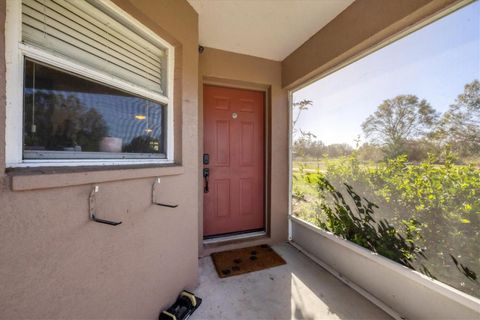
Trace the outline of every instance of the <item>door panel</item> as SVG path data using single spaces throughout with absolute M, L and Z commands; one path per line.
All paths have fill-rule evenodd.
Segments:
M 217 120 L 215 123 L 215 137 L 216 141 L 215 148 L 213 153 L 215 161 L 216 166 L 230 166 L 230 125 L 229 121 L 223 120 Z
M 209 192 L 204 194 L 204 236 L 209 236 L 234 232 L 261 229 L 265 227 L 264 210 L 264 92 L 204 85 L 204 153 L 209 154 L 210 163 L 203 166 L 209 169 Z
M 216 210 L 215 218 L 219 218 L 226 217 L 230 216 L 230 181 L 227 179 L 219 179 L 214 181 L 215 185 L 214 191 L 216 195 L 216 205 L 215 212 Z

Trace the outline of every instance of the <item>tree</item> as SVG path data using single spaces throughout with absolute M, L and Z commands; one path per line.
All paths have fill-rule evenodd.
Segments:
M 437 113 L 425 99 L 419 100 L 419 98 L 413 95 L 400 95 L 392 99 L 384 100 L 382 104 L 378 106 L 376 111 L 365 120 L 362 124 L 362 129 L 366 137 L 374 144 L 379 144 L 384 147 L 384 151 L 388 157 L 395 157 L 406 152 L 406 143 L 410 140 L 424 137 L 429 133 L 436 122 L 438 117 Z
M 337 158 L 342 156 L 346 156 L 350 155 L 353 151 L 353 148 L 349 145 L 345 143 L 334 143 L 336 144 L 331 144 L 326 146 L 325 148 L 327 153 L 330 158 Z
M 317 137 L 312 133 L 307 131 L 303 131 L 297 128 L 297 123 L 301 116 L 302 112 L 307 110 L 314 103 L 310 100 L 306 99 L 292 103 L 293 111 L 294 109 L 295 116 L 292 122 L 292 135 L 294 139 L 293 146 L 293 152 L 295 157 L 298 158 L 299 157 L 304 158 L 307 156 L 311 156 L 311 147 Z M 295 138 L 297 135 L 298 132 L 300 137 Z
M 323 142 L 316 140 L 316 136 L 309 132 L 304 132 L 300 130 L 300 137 L 293 142 L 293 153 L 296 158 L 305 158 L 307 157 L 320 158 L 324 146 Z
M 132 139 L 130 143 L 124 146 L 123 152 L 144 153 L 158 153 L 160 149 L 161 142 L 157 138 L 146 135 L 141 135 L 143 136 L 138 136 Z
M 380 162 L 384 158 L 382 150 L 377 146 L 369 143 L 363 143 L 363 144 L 359 146 L 356 152 L 360 161 L 369 161 Z
M 27 147 L 44 148 L 47 150 L 62 150 L 66 147 L 70 147 L 81 146 L 82 151 L 98 151 L 98 146 L 101 139 L 108 133 L 108 127 L 102 115 L 93 107 L 89 108 L 76 96 L 72 94 L 67 96 L 51 92 L 43 91 L 35 92 L 35 106 L 33 106 L 33 91 L 27 91 L 25 95 L 25 143 Z
M 292 105 L 294 110 L 297 110 L 296 113 L 295 119 L 293 121 L 293 127 L 295 131 L 296 129 L 296 124 L 298 121 L 302 112 L 309 109 L 308 108 L 314 103 L 310 100 L 305 99 L 300 101 L 292 103 Z
M 451 145 L 452 149 L 456 151 L 462 156 L 468 156 L 480 154 L 480 82 L 475 80 L 465 85 L 463 93 L 459 94 L 454 104 L 450 105 L 449 109 L 445 112 L 440 120 L 435 136 L 443 145 Z

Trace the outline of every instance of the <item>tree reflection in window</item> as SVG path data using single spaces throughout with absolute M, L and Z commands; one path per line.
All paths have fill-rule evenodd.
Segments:
M 132 153 L 143 154 L 163 159 L 165 151 L 165 130 L 164 126 L 165 106 L 161 104 L 70 74 L 27 60 L 25 66 L 24 107 L 24 158 L 40 158 L 44 157 L 63 158 L 64 153 L 66 158 L 98 158 L 91 152 L 97 152 L 99 157 L 104 157 L 107 152 L 109 158 L 128 158 Z

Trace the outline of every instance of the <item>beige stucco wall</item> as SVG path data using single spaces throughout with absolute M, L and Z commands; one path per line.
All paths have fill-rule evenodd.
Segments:
M 281 86 L 292 87 L 364 51 L 370 46 L 379 42 L 457 1 L 453 0 L 358 0 L 322 30 L 289 56 L 282 63 L 208 48 L 198 57 L 198 16 L 185 0 L 114 0 L 117 4 L 176 46 L 175 105 L 176 157 L 182 168 L 163 168 L 66 173 L 15 177 L 15 186 L 25 191 L 12 191 L 12 179 L 5 173 L 5 93 L 4 36 L 5 0 L 0 2 L 0 119 L 0 318 L 155 318 L 161 308 L 172 302 L 177 292 L 184 288 L 193 288 L 197 281 L 197 256 L 216 249 L 204 249 L 202 245 L 202 192 L 199 168 L 202 151 L 202 84 L 204 80 L 235 86 L 265 89 L 270 97 L 271 119 L 269 123 L 271 164 L 269 237 L 254 242 L 279 242 L 287 239 L 288 183 L 288 114 L 287 93 Z M 102 217 L 123 220 L 123 225 L 114 228 L 88 221 L 88 195 L 95 182 L 100 184 L 98 211 Z M 176 209 L 153 207 L 150 203 L 151 186 L 155 176 L 163 176 L 159 199 L 181 205 Z M 238 243 L 225 247 L 243 246 L 250 243 Z
M 288 232 L 288 224 L 287 220 L 288 210 L 288 101 L 287 92 L 281 88 L 281 66 L 280 62 L 210 48 L 206 48 L 200 56 L 199 73 L 200 91 L 199 150 L 201 155 L 203 145 L 202 134 L 203 130 L 202 107 L 202 83 L 207 83 L 266 91 L 268 97 L 267 106 L 270 110 L 271 118 L 267 125 L 270 138 L 267 144 L 267 152 L 271 158 L 270 171 L 270 178 L 267 182 L 270 192 L 270 199 L 267 199 L 270 207 L 267 220 L 269 236 L 266 238 L 248 242 L 243 242 L 221 247 L 223 249 L 243 246 L 260 243 L 276 243 L 287 240 Z M 200 215 L 199 222 L 199 233 L 200 255 L 220 249 L 218 247 L 206 249 L 202 247 L 201 231 L 203 230 L 202 199 L 200 199 L 199 208 Z
M 282 65 L 282 85 L 289 88 L 293 88 L 309 80 L 325 73 L 367 52 L 373 47 L 398 35 L 410 27 L 426 21 L 438 12 L 462 2 L 461 0 L 357 0 L 328 24 L 283 60 Z
M 35 177 L 22 176 L 17 185 L 21 188 L 43 188 L 37 190 L 11 191 L 11 178 L 5 174 L 4 156 L 5 134 L 5 89 L 4 38 L 5 0 L 0 0 L 0 7 L 0 115 L 0 319 L 36 318 L 157 318 L 160 309 L 174 301 L 178 292 L 184 288 L 194 288 L 197 282 L 198 232 L 198 192 L 197 130 L 198 120 L 198 16 L 186 1 L 174 0 L 115 0 L 116 3 L 177 46 L 176 85 L 176 116 L 177 148 L 177 160 L 181 161 L 183 168 L 99 171 L 87 173 L 61 174 L 48 176 L 37 173 Z M 113 227 L 88 221 L 88 195 L 93 184 L 101 180 L 98 198 L 98 215 L 107 218 L 123 220 L 123 224 Z M 174 174 L 162 178 L 159 199 L 181 205 L 176 210 L 150 205 L 151 188 L 155 175 Z M 68 186 L 52 188 L 55 184 Z

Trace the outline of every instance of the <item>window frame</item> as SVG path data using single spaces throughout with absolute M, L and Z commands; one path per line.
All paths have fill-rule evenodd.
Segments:
M 170 44 L 119 7 L 110 0 L 104 0 L 98 3 L 100 10 L 113 13 L 118 23 L 129 24 L 143 33 L 152 41 L 164 48 L 167 56 L 166 60 L 167 88 L 165 96 L 127 82 L 103 72 L 85 66 L 67 58 L 60 57 L 36 47 L 22 43 L 22 1 L 16 0 L 7 0 L 6 7 L 5 34 L 6 91 L 5 157 L 6 168 L 17 167 L 72 166 L 155 164 L 169 164 L 174 163 L 174 101 L 173 96 L 175 47 Z M 24 62 L 26 58 L 32 59 L 59 69 L 59 70 L 97 82 L 159 103 L 166 104 L 166 158 L 146 158 L 110 159 L 106 158 L 76 159 L 23 159 L 23 116 Z

